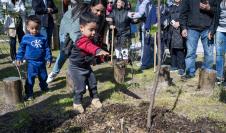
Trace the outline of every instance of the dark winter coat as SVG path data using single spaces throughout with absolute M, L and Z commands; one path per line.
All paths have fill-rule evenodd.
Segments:
M 214 17 L 214 15 L 216 12 L 217 3 L 216 1 L 218 0 L 208 0 L 211 8 L 210 11 L 204 11 L 200 9 L 200 0 L 183 0 L 182 3 L 181 13 L 180 18 L 180 24 L 183 30 L 184 29 L 189 29 L 189 28 L 194 30 L 198 30 L 200 31 L 208 29 L 212 30 L 214 25 L 213 21 Z
M 168 41 L 166 41 L 170 44 L 167 46 L 170 46 L 170 48 L 176 48 L 181 49 L 185 48 L 185 45 L 183 37 L 181 35 L 181 27 L 177 28 L 179 29 L 174 28 L 170 23 L 169 27 L 168 36 Z M 172 5 L 169 10 L 169 22 L 171 22 L 173 20 L 177 22 L 179 21 L 180 12 L 181 8 L 181 6 Z

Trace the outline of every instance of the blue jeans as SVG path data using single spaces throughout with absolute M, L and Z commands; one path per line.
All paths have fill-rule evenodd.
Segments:
M 60 51 L 55 63 L 53 68 L 52 73 L 57 74 L 61 71 L 60 70 L 64 64 L 67 58 L 66 57 L 63 51 L 65 38 L 65 34 L 61 34 L 59 35 L 60 41 Z
M 224 78 L 224 65 L 225 59 L 224 59 L 226 44 L 226 33 L 222 32 L 217 32 L 216 35 L 216 64 L 217 78 L 222 79 Z
M 154 48 L 152 47 L 154 47 L 153 43 L 154 43 L 153 39 L 150 35 L 146 36 L 145 33 L 145 32 L 142 28 L 142 35 L 141 39 L 142 37 L 141 48 L 141 69 L 145 69 L 151 67 L 154 63 L 154 58 L 153 54 Z
M 213 65 L 213 44 L 209 44 L 208 37 L 208 32 L 209 30 L 198 31 L 196 30 L 189 29 L 186 43 L 187 49 L 187 53 L 185 61 L 186 65 L 186 74 L 189 75 L 193 76 L 195 75 L 196 67 L 195 68 L 196 52 L 199 38 L 201 37 L 201 41 L 203 45 L 204 53 L 204 61 L 202 67 L 202 68 L 211 69 Z

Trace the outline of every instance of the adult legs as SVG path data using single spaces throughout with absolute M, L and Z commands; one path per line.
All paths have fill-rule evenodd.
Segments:
M 12 61 L 14 61 L 16 57 L 16 37 L 10 37 L 10 54 Z
M 217 32 L 216 35 L 216 64 L 217 78 L 222 80 L 223 78 L 224 80 L 224 69 L 225 57 L 224 59 L 226 44 L 226 34 L 221 32 Z
M 203 63 L 202 68 L 212 69 L 213 65 L 213 59 L 214 61 L 213 57 L 214 59 L 213 52 L 213 48 L 214 44 L 212 44 L 214 43 L 210 44 L 211 41 L 208 41 L 208 34 L 209 30 L 205 30 L 201 32 L 201 40 L 203 45 L 204 53 L 204 59 Z
M 198 31 L 189 29 L 188 31 L 187 42 L 186 40 L 187 53 L 185 61 L 186 65 L 186 75 L 193 76 L 195 75 L 196 67 L 195 68 L 196 56 L 196 52 L 198 44 L 198 40 L 200 36 L 200 32 Z

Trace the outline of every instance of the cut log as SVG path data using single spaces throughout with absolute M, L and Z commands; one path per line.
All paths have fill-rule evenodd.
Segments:
M 165 82 L 169 85 L 171 82 L 170 73 L 169 66 L 167 65 L 163 65 L 160 67 L 159 78 L 159 82 Z
M 71 76 L 69 72 L 67 70 L 66 75 L 66 85 L 67 89 L 69 89 L 72 93 L 74 89 L 74 84 Z
M 118 62 L 114 62 L 114 66 L 113 64 L 114 68 L 114 78 L 116 82 L 120 84 L 124 83 L 125 76 L 126 62 L 124 61 L 120 61 Z
M 22 93 L 23 87 L 21 79 L 18 77 L 11 77 L 3 79 L 4 89 L 3 94 L 5 101 L 6 104 L 12 104 L 14 105 L 18 103 L 22 102 Z
M 214 89 L 215 85 L 216 75 L 216 71 L 211 69 L 201 69 L 199 74 L 199 78 L 198 89 L 201 89 L 210 90 Z

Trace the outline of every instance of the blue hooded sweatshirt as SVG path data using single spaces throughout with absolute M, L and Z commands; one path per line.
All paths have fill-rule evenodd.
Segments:
M 47 38 L 40 34 L 36 35 L 35 36 L 30 34 L 25 34 L 27 35 L 24 35 L 20 44 L 16 58 L 16 59 L 21 61 L 22 60 L 24 59 L 30 61 L 44 61 L 42 62 L 48 61 L 52 62 L 52 56 L 51 51 L 48 44 Z

